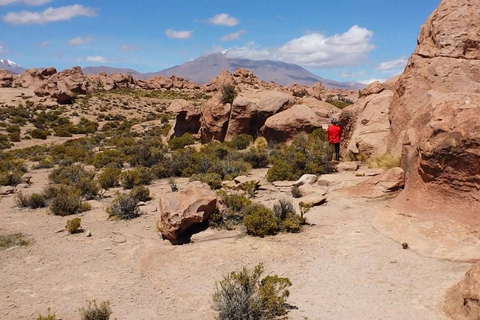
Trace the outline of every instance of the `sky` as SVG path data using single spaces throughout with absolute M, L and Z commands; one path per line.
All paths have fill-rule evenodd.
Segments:
M 402 72 L 408 58 L 415 49 L 417 36 L 422 25 L 441 0 L 306 0 L 302 1 L 280 0 L 142 0 L 135 1 L 119 0 L 0 0 L 0 58 L 9 59 L 27 68 L 53 66 L 60 70 L 77 66 L 105 66 L 134 69 L 140 72 L 156 72 L 197 58 L 212 53 L 224 52 L 227 56 L 260 60 L 276 60 L 297 64 L 321 77 L 341 81 L 358 81 L 367 83 L 376 79 L 386 80 Z

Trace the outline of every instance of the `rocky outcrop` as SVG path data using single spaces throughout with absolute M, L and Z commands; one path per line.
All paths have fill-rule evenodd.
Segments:
M 201 112 L 200 108 L 196 106 L 191 102 L 181 99 L 175 99 L 170 105 L 167 109 L 167 111 L 176 115 L 175 122 L 171 130 L 168 135 L 168 138 L 179 137 L 186 133 L 197 134 L 200 128 L 201 123 L 200 122 Z
M 305 105 L 296 105 L 286 110 L 278 113 L 268 118 L 260 131 L 262 135 L 269 141 L 284 142 L 290 142 L 295 136 L 297 133 L 304 132 L 310 133 L 316 129 L 328 124 L 330 119 L 323 114 L 317 114 L 316 110 Z
M 444 310 L 453 320 L 475 320 L 480 319 L 480 263 L 476 263 L 466 274 L 464 278 L 455 286 L 448 291 L 445 301 Z
M 0 87 L 12 87 L 13 85 L 14 76 L 5 70 L 1 69 L 0 72 Z
M 390 169 L 379 175 L 373 177 L 366 181 L 365 181 L 354 187 L 347 189 L 350 194 L 367 198 L 381 198 L 387 196 L 395 195 L 405 187 L 404 171 L 400 168 L 396 167 L 391 169 Z
M 73 101 L 74 94 L 85 94 L 94 88 L 90 79 L 84 75 L 80 67 L 75 67 L 73 68 L 64 70 L 51 76 L 38 87 L 34 91 L 36 95 L 42 97 L 49 96 L 56 100 L 60 104 L 71 104 Z
M 407 204 L 428 210 L 435 209 L 454 214 L 461 212 L 462 220 L 471 223 L 477 220 L 480 206 L 480 120 L 478 111 L 480 107 L 480 37 L 479 0 L 443 0 L 421 29 L 416 50 L 409 60 L 405 71 L 398 81 L 395 90 L 395 94 L 390 109 L 391 133 L 389 141 L 389 151 L 395 155 L 402 155 L 402 163 L 406 178 L 405 192 L 399 198 L 398 205 Z
M 231 105 L 228 103 L 224 105 L 221 101 L 221 92 L 217 92 L 212 98 L 208 100 L 202 105 L 201 110 L 202 115 L 201 120 L 200 136 L 202 143 L 207 143 L 213 140 L 224 141 L 226 133 L 228 126 L 228 121 L 230 117 Z
M 368 96 L 374 94 L 378 94 L 385 90 L 385 86 L 381 83 L 378 81 L 376 81 L 370 84 L 365 88 L 360 91 L 360 96 Z
M 58 72 L 53 66 L 48 68 L 40 69 L 31 68 L 33 69 L 27 69 L 26 71 L 19 75 L 18 79 L 15 82 L 15 86 L 26 88 L 36 88 L 42 85 L 46 80 Z
M 389 108 L 392 101 L 394 93 L 390 90 L 386 90 L 382 84 L 378 83 L 374 83 L 374 87 L 366 87 L 367 93 L 354 104 L 344 109 L 340 118 L 342 128 L 344 129 L 342 135 L 343 144 L 342 153 L 350 156 L 356 159 L 361 155 L 364 159 L 372 156 L 381 155 L 387 153 L 388 140 L 390 135 Z
M 163 237 L 175 244 L 189 243 L 191 235 L 208 227 L 208 221 L 215 210 L 217 205 L 217 196 L 215 192 L 211 190 L 207 184 L 196 181 L 189 183 L 186 189 L 163 195 L 160 201 L 160 219 L 158 223 L 158 228 Z
M 112 74 L 107 76 L 105 73 L 101 73 L 97 76 L 89 76 L 97 88 L 109 91 L 112 90 L 122 88 L 133 88 L 136 83 L 133 77 L 129 74 Z

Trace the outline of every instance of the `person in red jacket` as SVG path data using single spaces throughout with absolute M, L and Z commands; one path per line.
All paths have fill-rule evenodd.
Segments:
M 341 129 L 336 118 L 332 118 L 331 123 L 327 130 L 327 136 L 330 143 L 334 146 L 335 152 L 335 158 L 338 162 L 340 159 L 340 143 Z

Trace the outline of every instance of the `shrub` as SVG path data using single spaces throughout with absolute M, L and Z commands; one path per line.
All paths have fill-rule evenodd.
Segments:
M 21 141 L 20 134 L 18 133 L 10 133 L 9 135 L 8 133 L 9 140 L 12 142 L 19 142 Z
M 81 198 L 81 193 L 78 189 L 68 186 L 64 186 L 54 191 L 56 193 L 52 199 L 49 208 L 51 213 L 55 215 L 62 216 L 67 216 L 87 211 L 92 207 L 88 204 L 83 202 Z
M 268 153 L 264 151 L 260 151 L 260 150 L 256 148 L 252 148 L 248 151 L 240 154 L 241 158 L 246 162 L 250 164 L 253 168 L 264 168 L 268 166 L 269 162 L 269 158 Z
M 222 96 L 221 97 L 221 102 L 224 104 L 228 104 L 226 103 L 232 104 L 237 94 L 235 87 L 236 86 L 230 85 L 223 85 L 221 91 Z
M 253 142 L 253 138 L 251 135 L 245 134 L 240 134 L 235 136 L 234 136 L 230 142 L 229 143 L 234 149 L 241 150 L 245 149 Z
M 61 166 L 55 169 L 50 173 L 49 178 L 50 182 L 57 184 L 62 184 L 73 185 L 79 183 L 82 178 L 91 175 L 92 173 L 85 170 L 83 166 L 77 164 L 74 165 Z
M 98 306 L 96 300 L 92 301 L 87 301 L 87 306 L 79 309 L 80 314 L 81 316 L 81 320 L 109 320 L 110 316 L 112 313 L 109 301 L 102 302 Z
M 181 149 L 188 145 L 191 145 L 195 143 L 195 139 L 190 133 L 186 133 L 180 137 L 176 137 L 172 139 L 168 142 L 170 149 L 173 150 Z
M 79 233 L 83 232 L 83 229 L 81 227 L 81 218 L 75 218 L 71 220 L 67 220 L 66 226 L 65 227 L 67 231 L 71 234 Z
M 118 186 L 121 173 L 121 169 L 117 168 L 109 167 L 107 167 L 103 169 L 103 171 L 97 176 L 97 180 L 100 187 L 101 188 L 105 190 Z
M 275 275 L 266 277 L 261 279 L 264 269 L 262 263 L 249 270 L 245 267 L 240 271 L 233 271 L 222 279 L 216 286 L 216 290 L 213 295 L 213 306 L 215 310 L 219 312 L 218 319 L 223 320 L 237 320 L 250 319 L 261 320 L 272 319 L 287 314 L 286 302 L 289 295 L 288 287 L 291 287 L 291 281 L 287 278 L 282 278 Z
M 237 225 L 243 222 L 245 208 L 252 204 L 252 201 L 243 195 L 236 194 L 234 195 L 224 195 L 223 200 L 226 208 L 222 213 L 221 211 L 221 216 L 217 216 L 216 223 L 218 226 L 222 226 L 228 229 L 233 229 L 233 226 Z
M 48 132 L 39 129 L 35 129 L 30 132 L 30 136 L 35 139 L 39 139 L 46 140 L 48 136 Z
M 150 191 L 147 187 L 143 186 L 137 186 L 133 188 L 132 192 L 132 196 L 139 201 L 143 201 L 143 202 L 151 200 Z
M 95 198 L 99 195 L 100 188 L 96 180 L 94 180 L 95 174 L 96 173 L 92 172 L 90 174 L 85 176 L 81 178 L 79 182 L 75 184 L 75 187 L 79 189 L 81 193 L 81 195 L 86 198 L 84 199 L 90 200 Z
M 306 220 L 303 216 L 303 213 L 301 216 L 297 215 L 292 203 L 289 201 L 284 199 L 280 199 L 277 203 L 275 203 L 273 208 L 275 217 L 277 218 L 278 224 L 278 231 L 284 231 L 293 233 L 297 233 L 301 231 L 302 227 L 306 222 Z
M 211 189 L 220 189 L 222 186 L 222 179 L 220 175 L 216 173 L 205 173 L 203 174 L 193 174 L 190 179 L 190 181 L 200 181 L 205 183 L 209 185 Z
M 6 149 L 11 147 L 12 145 L 7 135 L 1 134 L 0 135 L 0 149 Z
M 390 154 L 385 154 L 381 156 L 376 156 L 368 160 L 368 167 L 371 168 L 379 168 L 390 169 L 395 167 L 399 167 L 401 166 L 401 162 L 400 158 L 397 158 Z
M 93 158 L 93 165 L 97 168 L 102 168 L 108 165 L 114 167 L 121 168 L 125 160 L 125 154 L 119 150 L 114 149 L 116 150 L 106 150 L 102 152 L 96 153 Z
M 137 169 L 139 174 L 140 182 L 141 185 L 149 185 L 155 178 L 155 176 L 153 172 L 150 168 L 142 167 L 138 167 Z
M 110 206 L 107 208 L 107 212 L 111 218 L 115 218 L 125 220 L 130 220 L 139 216 L 140 212 L 138 206 L 139 199 L 136 198 L 133 193 L 126 193 L 118 195 L 112 202 Z
M 300 190 L 298 186 L 292 186 L 291 191 L 292 197 L 295 198 L 301 198 L 302 196 Z
M 7 186 L 15 186 L 21 183 L 22 181 L 22 177 L 24 173 L 20 171 L 15 171 L 11 172 L 0 172 L 0 185 Z
M 133 189 L 134 186 L 140 185 L 141 182 L 139 170 L 133 169 L 121 173 L 120 177 L 120 181 L 123 188 L 126 189 Z
M 52 315 L 50 307 L 47 310 L 47 314 L 45 315 L 40 315 L 35 319 L 38 320 L 57 320 L 56 314 L 54 312 Z
M 173 178 L 169 178 L 168 182 L 172 192 L 178 192 L 178 187 L 175 179 Z
M 295 211 L 292 203 L 291 202 L 284 199 L 280 199 L 276 204 L 275 202 L 273 209 L 275 217 L 279 220 L 286 220 L 288 216 L 292 214 L 292 213 L 295 214 Z
M 46 200 L 45 198 L 42 194 L 34 193 L 29 196 L 25 195 L 24 196 L 21 192 L 15 195 L 15 201 L 19 207 L 28 207 L 32 209 L 42 208 L 46 206 Z
M 16 233 L 18 234 L 4 235 L 0 235 L 0 249 L 6 249 L 17 246 L 25 246 L 29 245 L 32 241 L 25 236 L 25 235 L 21 233 Z
M 277 219 L 275 217 L 273 211 L 260 204 L 255 203 L 248 206 L 244 209 L 244 217 L 243 222 L 247 230 L 247 233 L 254 236 L 263 237 L 267 235 L 273 235 L 277 233 L 278 225 Z

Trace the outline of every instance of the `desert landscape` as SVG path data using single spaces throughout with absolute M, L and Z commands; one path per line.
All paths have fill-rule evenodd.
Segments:
M 415 51 L 401 74 L 384 82 L 376 81 L 360 90 L 316 83 L 312 85 L 283 85 L 264 81 L 250 70 L 240 67 L 233 72 L 224 70 L 208 83 L 196 83 L 179 76 L 135 77 L 127 73 L 86 73 L 79 67 L 57 71 L 54 67 L 27 70 L 19 74 L 0 69 L 0 319 L 74 319 L 366 319 L 480 319 L 480 221 L 480 162 L 478 109 L 480 100 L 480 0 L 442 0 L 420 30 Z M 336 162 L 326 132 L 334 118 L 341 128 L 341 160 Z

